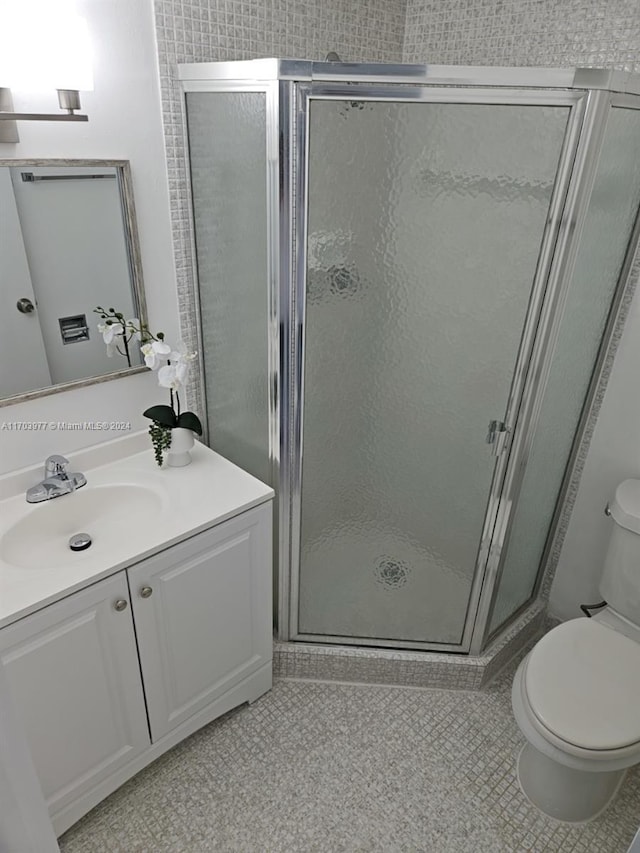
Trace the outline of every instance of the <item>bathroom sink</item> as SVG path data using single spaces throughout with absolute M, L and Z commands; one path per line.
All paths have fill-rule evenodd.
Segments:
M 150 486 L 126 483 L 99 485 L 88 485 L 73 492 L 26 509 L 25 513 L 8 528 L 0 538 L 0 559 L 5 563 L 24 569 L 38 569 L 57 568 L 75 564 L 80 560 L 104 559 L 119 553 L 124 547 L 128 549 L 158 523 L 158 517 L 163 511 L 165 503 L 162 492 Z M 88 534 L 92 543 L 86 550 L 74 551 L 69 547 L 69 538 L 80 533 Z
M 157 466 L 146 429 L 69 453 L 69 471 L 82 472 L 88 482 L 76 491 L 36 503 L 26 501 L 27 490 L 42 481 L 43 469 L 41 462 L 0 476 L 0 629 L 91 584 L 151 557 L 272 497 L 274 492 L 197 441 L 192 451 L 192 464 L 183 467 Z M 76 536 L 86 534 L 92 542 L 85 550 Z M 75 551 L 69 546 L 72 536 Z

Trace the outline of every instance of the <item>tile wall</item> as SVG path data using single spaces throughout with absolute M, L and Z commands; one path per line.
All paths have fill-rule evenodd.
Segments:
M 408 0 L 403 58 L 404 62 L 423 62 L 439 64 L 529 66 L 563 67 L 572 66 L 593 66 L 640 71 L 640 36 L 638 0 L 508 0 Z
M 346 61 L 401 61 L 405 21 L 406 0 L 327 0 L 320 2 L 308 0 L 155 0 L 155 10 L 163 111 L 181 326 L 185 342 L 196 350 L 196 310 L 192 266 L 192 238 L 179 89 L 176 79 L 177 63 L 272 57 L 312 59 L 324 59 L 329 51 L 335 51 Z M 199 413 L 205 414 L 197 383 L 193 382 L 189 389 L 190 407 Z

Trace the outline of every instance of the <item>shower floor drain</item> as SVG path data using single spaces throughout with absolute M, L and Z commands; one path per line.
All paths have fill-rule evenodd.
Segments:
M 387 590 L 395 590 L 400 588 L 406 584 L 410 574 L 411 570 L 403 561 L 385 556 L 378 560 L 374 569 L 374 574 L 378 583 L 382 585 Z

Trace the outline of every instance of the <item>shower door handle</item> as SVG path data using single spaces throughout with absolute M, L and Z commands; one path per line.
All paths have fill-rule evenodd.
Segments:
M 18 300 L 16 304 L 17 309 L 20 313 L 27 314 L 35 310 L 34 304 L 29 298 L 23 297 Z
M 496 420 L 490 420 L 488 427 L 488 431 L 486 439 L 486 443 L 491 445 L 492 456 L 499 456 L 505 448 L 506 440 L 509 430 L 504 422 Z

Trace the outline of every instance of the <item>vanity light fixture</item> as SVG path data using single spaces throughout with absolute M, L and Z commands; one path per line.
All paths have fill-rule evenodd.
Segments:
M 86 21 L 75 13 L 75 0 L 0 0 L 2 26 L 0 30 L 0 142 L 19 142 L 16 121 L 30 121 L 87 122 L 89 117 L 76 111 L 81 109 L 80 90 L 93 89 L 91 53 Z M 15 112 L 12 92 L 43 92 L 57 89 L 60 112 Z
M 79 114 L 74 111 L 81 108 L 79 90 L 69 89 L 57 89 L 59 108 L 66 111 L 61 113 L 30 113 L 13 111 L 13 101 L 10 87 L 0 87 L 0 121 L 13 122 L 14 127 L 16 121 L 61 121 L 65 122 L 74 121 L 88 121 L 88 116 L 84 114 Z M 16 138 L 12 139 L 6 138 L 11 126 L 8 128 L 0 126 L 0 142 L 18 141 L 16 128 L 14 132 Z

